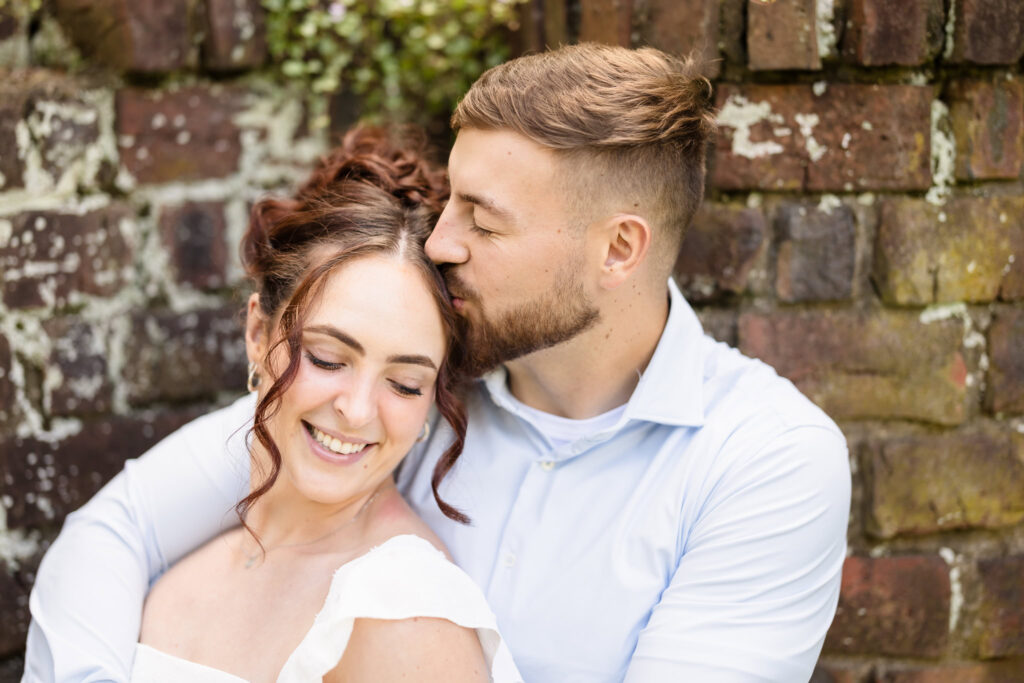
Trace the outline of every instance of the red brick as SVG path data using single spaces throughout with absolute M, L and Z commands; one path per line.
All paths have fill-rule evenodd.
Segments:
M 836 419 L 901 418 L 952 425 L 961 423 L 965 418 L 966 379 L 967 371 L 961 350 L 963 327 L 959 320 L 945 320 L 924 324 L 915 313 L 840 311 L 778 311 L 771 313 L 743 313 L 738 322 L 740 349 L 770 364 Z
M 726 84 L 718 87 L 719 131 L 712 180 L 714 186 L 722 190 L 743 190 L 750 189 L 824 191 L 841 190 L 922 190 L 930 187 L 930 116 L 932 88 L 919 86 L 832 84 L 818 95 L 807 85 L 762 85 L 738 86 Z
M 144 405 L 160 401 L 182 402 L 214 397 L 221 391 L 241 391 L 245 384 L 246 360 L 242 325 L 236 307 L 211 309 L 182 314 L 165 311 L 157 313 L 141 312 L 132 317 L 131 345 L 127 349 L 124 376 L 129 402 L 135 405 Z
M 123 71 L 139 73 L 163 73 L 181 69 L 189 65 L 190 51 L 190 29 L 197 0 L 54 0 L 54 11 L 62 26 L 85 56 L 92 61 Z
M 652 46 L 672 54 L 689 54 L 694 51 L 705 63 L 704 73 L 710 78 L 716 77 L 720 72 L 718 41 L 719 25 L 719 0 L 636 0 L 635 21 L 638 25 L 640 41 L 644 44 Z
M 746 46 L 746 12 L 747 0 L 719 0 L 720 28 L 718 46 L 725 64 L 745 69 L 747 65 Z
M 996 663 L 947 662 L 926 667 L 890 670 L 878 676 L 876 680 L 880 683 L 1020 683 L 1024 678 L 1024 662 L 1007 661 Z
M 24 308 L 67 303 L 68 297 L 73 293 L 107 296 L 116 293 L 130 277 L 132 252 L 122 232 L 121 222 L 133 220 L 130 208 L 122 204 L 113 204 L 82 215 L 40 211 L 27 212 L 13 216 L 11 238 L 4 244 L 0 243 L 0 265 L 5 275 L 2 293 L 4 303 L 11 308 Z
M 856 226 L 852 210 L 843 204 L 825 210 L 813 205 L 788 204 L 781 207 L 776 216 L 776 231 L 780 240 L 777 253 L 776 290 L 779 299 L 789 303 L 815 301 L 846 300 L 851 298 L 856 257 Z
M 817 70 L 822 67 L 817 48 L 816 11 L 817 0 L 792 0 L 788 2 L 765 3 L 760 0 L 748 0 L 747 8 L 748 18 L 747 41 L 749 67 L 753 70 Z
M 16 133 L 18 125 L 25 126 L 33 144 L 39 148 L 43 168 L 57 180 L 71 165 L 81 162 L 85 146 L 95 141 L 99 135 L 97 113 L 94 108 L 83 101 L 78 93 L 81 86 L 58 73 L 42 69 L 18 69 L 10 71 L 0 68 L 0 191 L 24 186 L 24 151 L 19 149 Z
M 13 655 L 23 650 L 30 620 L 29 605 L 29 596 L 35 572 L 43 553 L 39 552 L 36 556 L 20 561 L 17 567 L 13 569 L 7 567 L 4 563 L 0 563 L 0 614 L 4 615 L 0 622 L 0 658 Z M 10 677 L 0 679 L 7 681 L 21 681 L 22 669 L 15 669 Z M 4 671 L 0 669 L 0 677 Z
M 836 615 L 825 641 L 824 651 L 837 654 L 861 654 L 918 657 L 936 657 L 942 655 L 947 646 L 950 591 L 948 568 L 940 557 L 922 555 L 881 558 L 849 557 L 844 565 L 840 597 Z
M 50 367 L 59 369 L 63 381 L 51 391 L 49 411 L 50 415 L 61 416 L 103 413 L 111 408 L 113 389 L 112 383 L 108 375 L 107 352 L 102 336 L 92 325 L 74 317 L 65 317 L 48 320 L 44 324 L 44 329 L 52 341 L 52 351 L 49 361 Z
M 872 443 L 865 449 L 865 498 L 868 532 L 875 536 L 887 538 L 902 534 L 924 534 L 953 529 L 1007 527 L 1024 520 L 1024 450 L 1017 447 L 1007 433 L 974 427 L 952 433 L 894 438 Z
M 190 202 L 174 207 L 163 207 L 160 216 L 160 227 L 164 242 L 171 255 L 171 262 L 180 280 L 200 289 L 218 288 L 225 285 L 227 256 L 225 207 L 223 202 Z
M 9 529 L 27 529 L 59 525 L 66 515 L 83 504 L 123 467 L 124 460 L 138 456 L 164 436 L 199 414 L 195 408 L 132 417 L 116 416 L 85 423 L 79 432 L 56 442 L 45 441 L 29 437 L 0 438 L 0 479 L 5 482 L 4 493 L 11 497 L 11 504 L 7 506 L 7 525 Z
M 953 27 L 953 49 L 950 61 L 980 64 L 1011 64 L 1020 59 L 1024 53 L 1024 5 L 1018 0 L 957 0 L 953 5 L 955 12 Z
M 734 309 L 720 308 L 696 308 L 695 311 L 706 334 L 717 340 L 735 347 L 737 343 L 737 313 Z
M 978 198 L 963 197 L 951 199 L 944 206 L 935 206 L 923 200 L 904 198 L 886 200 L 882 204 L 874 255 L 873 278 L 884 302 L 903 305 L 915 305 L 955 301 L 986 302 L 997 298 L 1013 264 L 1015 234 L 1024 231 L 1024 199 L 1018 197 Z
M 119 91 L 116 98 L 117 125 L 123 163 L 141 183 L 173 182 L 224 177 L 237 172 L 241 148 L 238 129 L 232 117 L 240 111 L 243 98 L 239 91 L 222 87 L 191 86 L 172 91 L 152 91 L 130 88 Z
M 976 81 L 956 82 L 951 89 L 950 113 L 957 147 L 956 176 L 962 180 L 1016 178 L 1020 175 L 1024 156 L 1024 88 L 1019 81 L 1000 80 L 994 83 Z
M 758 210 L 705 203 L 699 210 L 683 242 L 675 270 L 676 279 L 690 300 L 700 302 L 718 298 L 725 293 L 739 293 L 746 290 L 748 274 L 765 246 L 767 230 L 764 217 Z
M 206 0 L 206 20 L 207 30 L 203 46 L 203 63 L 206 68 L 215 71 L 233 71 L 262 66 L 267 56 L 265 11 L 258 0 Z
M 598 42 L 615 45 L 630 46 L 632 42 L 632 17 L 634 0 L 580 0 L 580 41 Z
M 870 678 L 872 669 L 871 665 L 860 662 L 855 663 L 826 661 L 819 660 L 809 683 L 868 683 L 874 679 Z
M 942 0 L 904 0 L 897 6 L 886 0 L 852 0 L 848 10 L 847 27 L 843 35 L 841 50 L 847 60 L 863 66 L 917 66 L 931 61 L 942 47 L 945 16 Z
M 1024 413 L 1024 309 L 1002 309 L 997 312 L 988 331 L 988 354 L 990 363 L 987 382 L 986 399 L 987 408 L 992 412 L 1019 414 Z
M 980 654 L 984 657 L 1024 656 L 1024 555 L 1019 555 L 980 560 L 977 567 L 982 590 L 982 599 L 979 607 L 978 626 L 981 633 Z M 1024 667 L 1018 671 L 1024 674 Z

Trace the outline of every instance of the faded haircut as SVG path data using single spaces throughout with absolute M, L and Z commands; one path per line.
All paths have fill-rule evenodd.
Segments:
M 581 218 L 598 210 L 630 211 L 645 217 L 654 226 L 658 251 L 669 250 L 658 259 L 670 267 L 703 196 L 707 147 L 715 129 L 710 86 L 695 59 L 675 57 L 652 48 L 633 49 L 585 43 L 519 58 L 489 69 L 475 82 L 458 105 L 452 118 L 452 129 L 511 130 L 559 154 L 571 209 Z

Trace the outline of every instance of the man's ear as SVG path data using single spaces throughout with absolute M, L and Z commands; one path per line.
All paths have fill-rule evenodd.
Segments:
M 245 336 L 247 356 L 250 362 L 262 367 L 268 347 L 269 323 L 260 306 L 258 293 L 252 293 L 248 299 L 246 317 Z
M 645 261 L 652 241 L 652 230 L 645 218 L 632 214 L 617 214 L 609 217 L 602 225 L 598 233 L 602 236 L 603 262 L 601 267 L 600 282 L 601 286 L 607 289 L 614 289 L 620 286 L 634 274 Z

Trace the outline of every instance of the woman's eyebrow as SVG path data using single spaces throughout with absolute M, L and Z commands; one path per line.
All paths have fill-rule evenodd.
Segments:
M 315 325 L 305 328 L 306 332 L 322 334 L 333 337 L 352 349 L 360 355 L 365 355 L 365 349 L 360 343 L 348 334 L 331 325 Z M 387 362 L 392 363 L 420 365 L 437 371 L 435 363 L 426 355 L 414 354 L 397 354 L 388 357 Z

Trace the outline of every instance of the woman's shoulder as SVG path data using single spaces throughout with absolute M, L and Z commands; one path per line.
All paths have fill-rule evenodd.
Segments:
M 393 538 L 403 536 L 415 536 L 427 542 L 442 553 L 450 560 L 451 556 L 441 540 L 395 489 L 391 489 L 378 504 L 371 527 L 368 531 L 369 546 L 378 547 Z

